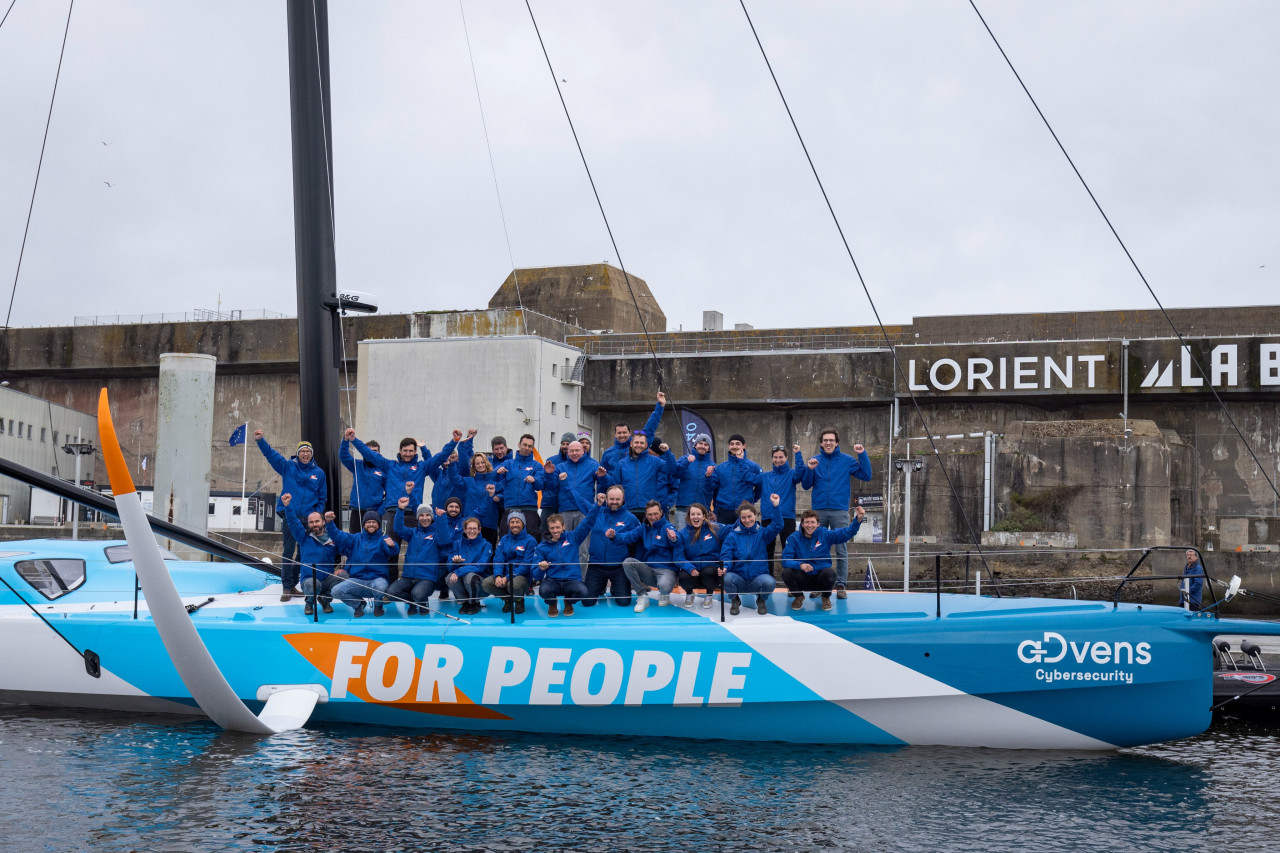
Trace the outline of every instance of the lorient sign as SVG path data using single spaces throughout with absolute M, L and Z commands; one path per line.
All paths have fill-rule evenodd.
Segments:
M 1010 396 L 1080 394 L 1120 394 L 1127 389 L 1130 394 L 1208 393 L 1210 386 L 1222 392 L 1280 392 L 1280 338 L 1188 339 L 1185 347 L 1175 339 L 1090 341 L 1018 342 L 980 344 L 903 346 L 896 348 L 903 372 L 897 377 L 896 393 L 923 396 Z

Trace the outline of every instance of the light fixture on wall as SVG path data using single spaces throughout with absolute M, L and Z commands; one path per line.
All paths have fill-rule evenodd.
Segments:
M 529 418 L 522 407 L 516 407 L 515 411 L 523 418 L 523 423 L 527 425 L 527 424 L 531 423 L 531 418 Z

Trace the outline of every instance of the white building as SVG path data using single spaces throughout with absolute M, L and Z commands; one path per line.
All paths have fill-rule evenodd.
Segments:
M 359 347 L 355 429 L 362 440 L 377 439 L 385 456 L 394 455 L 402 438 L 411 437 L 425 441 L 432 451 L 439 451 L 454 429 L 477 428 L 476 450 L 489 451 L 489 438 L 501 434 L 513 448 L 523 433 L 535 436 L 537 449 L 544 458 L 558 451 L 560 436 L 566 432 L 596 436 L 595 418 L 584 419 L 581 409 L 582 351 L 565 344 L 536 336 L 492 337 L 361 341 Z
M 77 435 L 82 442 L 98 446 L 97 418 L 0 385 L 0 454 L 9 460 L 70 482 L 75 479 L 76 457 L 62 449 L 65 445 L 77 443 Z M 0 524 L 29 523 L 57 524 L 70 519 L 70 503 L 36 488 L 33 505 L 33 488 L 9 477 L 0 477 Z M 92 487 L 95 481 L 95 452 L 81 457 L 80 483 Z

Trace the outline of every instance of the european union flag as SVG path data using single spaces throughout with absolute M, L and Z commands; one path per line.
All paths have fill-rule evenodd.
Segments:
M 247 422 L 237 427 L 233 432 L 229 440 L 229 446 L 233 447 L 245 443 L 247 435 Z

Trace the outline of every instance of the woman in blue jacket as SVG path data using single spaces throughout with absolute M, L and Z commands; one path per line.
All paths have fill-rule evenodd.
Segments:
M 480 521 L 482 537 L 492 546 L 497 543 L 500 505 L 503 499 L 503 489 L 501 478 L 494 474 L 490 461 L 482 454 L 472 455 L 469 475 L 460 474 L 457 465 L 449 466 L 447 475 L 452 483 L 464 490 L 463 505 L 463 514 L 465 518 L 475 517 Z
M 694 589 L 700 588 L 704 590 L 702 606 L 709 609 L 712 604 L 712 593 L 719 584 L 718 570 L 721 551 L 721 538 L 726 531 L 711 520 L 708 509 L 702 503 L 694 502 L 688 507 L 687 516 L 688 525 L 679 531 L 683 559 L 679 561 L 679 585 L 686 593 L 685 607 L 693 607 L 695 597 Z
M 781 445 L 775 446 L 772 452 L 772 469 L 762 475 L 763 494 L 779 494 L 782 500 L 776 509 L 766 502 L 762 506 L 762 517 L 766 523 L 776 517 L 781 519 L 780 535 L 769 539 L 766 549 L 769 560 L 773 562 L 779 538 L 785 544 L 796 528 L 796 486 L 806 489 L 812 488 L 814 472 L 806 466 L 799 444 L 793 445 L 794 467 L 789 465 L 785 448 Z
M 778 518 L 765 525 L 758 524 L 754 505 L 744 503 L 739 509 L 739 522 L 728 531 L 721 549 L 721 557 L 724 563 L 722 596 L 725 592 L 732 594 L 731 615 L 737 615 L 740 610 L 740 593 L 756 593 L 757 612 L 761 615 L 766 615 L 768 596 L 776 588 L 776 582 L 771 573 L 765 546 L 767 538 L 776 534 L 779 524 Z M 772 493 L 769 501 L 776 507 L 780 502 L 780 496 Z
M 449 564 L 450 571 L 446 579 L 453 596 L 461 602 L 460 615 L 478 614 L 483 608 L 480 600 L 487 595 L 482 588 L 483 579 L 492 573 L 492 546 L 480 536 L 481 528 L 478 518 L 468 517 L 463 526 L 463 537 L 454 543 L 454 551 Z

